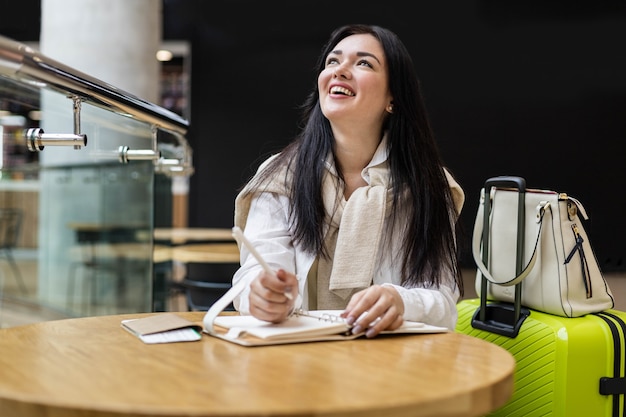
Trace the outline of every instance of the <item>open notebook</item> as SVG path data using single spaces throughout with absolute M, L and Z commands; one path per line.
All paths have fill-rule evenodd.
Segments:
M 331 341 L 350 340 L 363 337 L 365 333 L 351 334 L 351 327 L 339 315 L 342 310 L 330 310 L 298 311 L 283 323 L 275 324 L 257 319 L 249 315 L 219 315 L 243 289 L 247 283 L 243 280 L 233 287 L 217 301 L 211 307 L 204 316 L 203 323 L 203 331 L 212 336 L 245 346 L 256 346 L 323 341 Z M 446 328 L 434 326 L 422 323 L 405 321 L 401 327 L 393 331 L 385 331 L 380 334 L 440 333 L 450 331 Z

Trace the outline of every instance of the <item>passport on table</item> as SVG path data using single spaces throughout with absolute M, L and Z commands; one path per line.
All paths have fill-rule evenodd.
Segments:
M 201 340 L 202 330 L 202 325 L 193 322 L 172 313 L 159 313 L 154 315 L 138 319 L 134 319 L 122 320 L 121 326 L 147 344 L 166 343 L 196 341 Z

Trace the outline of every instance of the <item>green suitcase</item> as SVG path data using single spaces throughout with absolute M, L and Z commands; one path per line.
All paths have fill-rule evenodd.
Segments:
M 514 302 L 487 301 L 487 281 L 483 274 L 479 298 L 461 301 L 457 304 L 458 316 L 456 331 L 492 342 L 508 350 L 516 360 L 516 370 L 514 376 L 514 392 L 510 400 L 489 416 L 524 417 L 551 416 L 556 417 L 626 417 L 624 398 L 626 392 L 625 363 L 626 312 L 612 309 L 575 318 L 562 317 L 530 309 L 521 304 L 521 284 L 516 285 Z M 521 192 L 525 190 L 525 181 L 519 177 L 495 177 L 485 182 L 485 190 L 500 183 L 517 187 Z M 520 273 L 522 269 L 522 234 L 518 233 L 516 272 Z M 521 206 L 518 210 L 518 230 L 524 230 L 523 215 Z M 482 251 L 483 260 L 487 264 L 489 251 Z M 489 205 L 485 202 L 485 214 L 489 214 Z M 485 220 L 485 230 L 490 222 Z M 488 239 L 483 233 L 483 243 Z
M 625 359 L 626 312 L 610 310 L 577 318 L 561 317 L 532 310 L 524 309 L 525 318 L 516 337 L 503 336 L 490 331 L 474 328 L 472 324 L 480 304 L 479 298 L 460 301 L 457 306 L 459 315 L 456 331 L 492 342 L 508 350 L 516 358 L 516 369 L 514 377 L 514 392 L 509 402 L 489 416 L 518 417 L 551 416 L 576 417 L 625 416 L 624 394 L 626 390 Z

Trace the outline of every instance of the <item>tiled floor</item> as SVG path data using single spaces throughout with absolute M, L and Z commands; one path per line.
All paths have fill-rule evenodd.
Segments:
M 4 282 L 4 296 L 0 298 L 0 327 L 10 327 L 43 321 L 70 318 L 66 313 L 38 305 L 32 296 L 25 298 L 20 295 L 17 282 L 4 259 L 0 259 L 0 273 Z M 626 272 L 606 273 L 605 275 L 616 300 L 616 309 L 626 310 Z M 20 270 L 27 286 L 29 294 L 36 294 L 36 262 L 18 259 Z M 476 294 L 474 289 L 475 271 L 468 269 L 464 271 L 465 298 L 475 298 Z M 169 309 L 173 311 L 180 311 L 186 307 L 184 300 L 176 299 L 171 301 Z

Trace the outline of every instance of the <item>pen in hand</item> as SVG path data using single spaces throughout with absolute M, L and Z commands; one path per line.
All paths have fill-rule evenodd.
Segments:
M 264 270 L 266 272 L 272 275 L 276 276 L 276 272 L 271 268 L 256 249 L 251 243 L 244 235 L 242 231 L 239 227 L 235 226 L 232 230 L 232 234 L 236 241 L 247 248 Z M 285 292 L 284 294 L 289 300 L 293 300 L 293 296 L 291 292 Z

